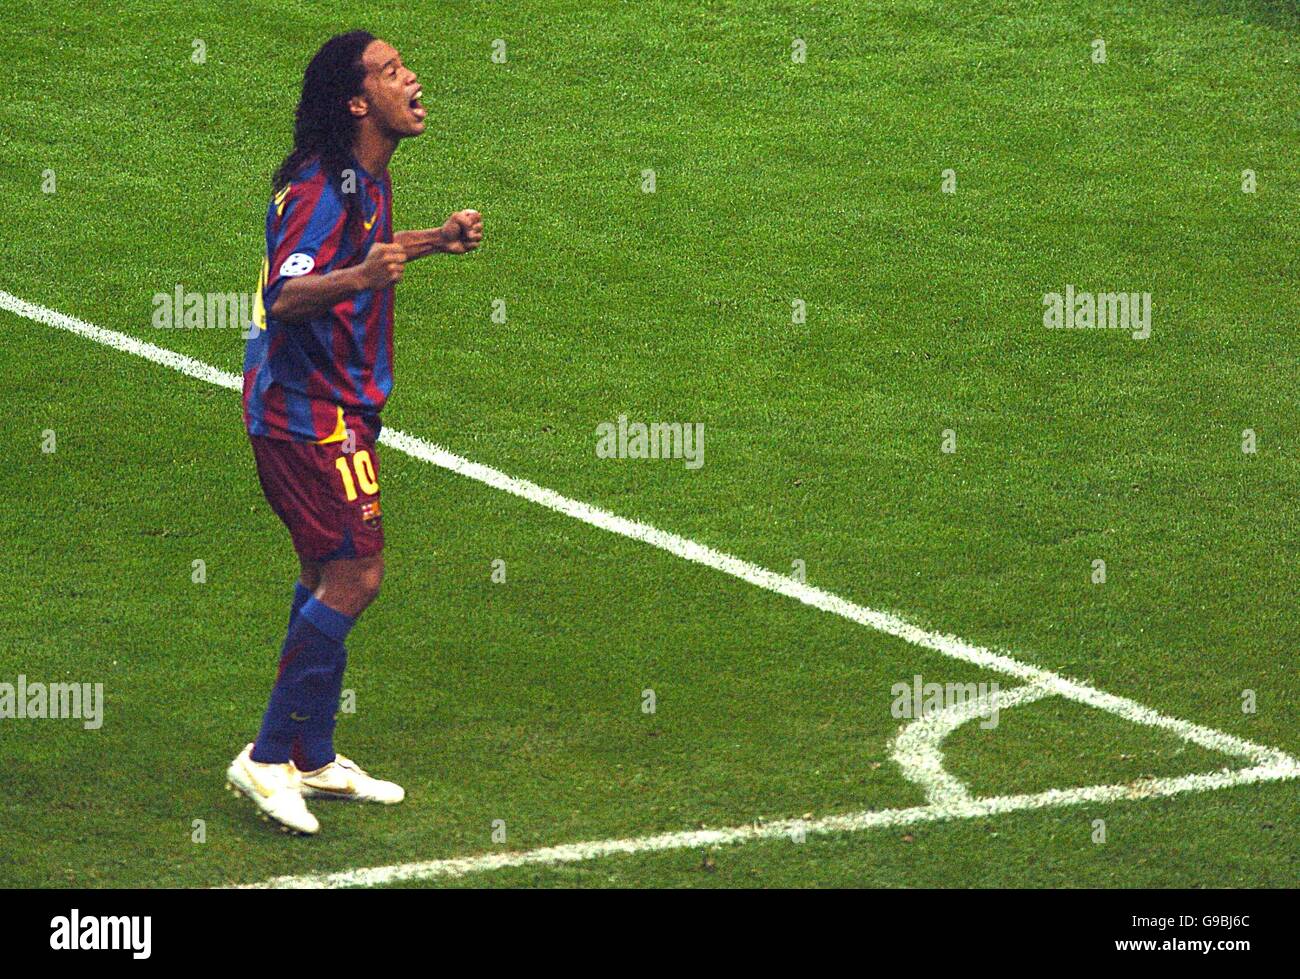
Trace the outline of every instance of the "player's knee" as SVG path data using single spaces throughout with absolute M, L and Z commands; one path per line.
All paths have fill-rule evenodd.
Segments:
M 319 563 L 300 557 L 300 572 L 299 581 L 310 591 L 315 592 L 320 584 L 322 576 L 322 569 Z
M 326 566 L 323 576 L 324 602 L 350 616 L 358 616 L 375 599 L 379 592 L 383 576 L 383 563 L 382 554 L 367 558 L 333 562 Z
M 373 601 L 379 594 L 381 588 L 384 572 L 384 564 L 382 556 L 377 556 L 363 565 L 358 576 L 357 584 L 361 599 L 367 604 Z

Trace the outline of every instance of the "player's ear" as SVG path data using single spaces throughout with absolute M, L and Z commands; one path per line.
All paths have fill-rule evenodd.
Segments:
M 368 101 L 364 95 L 355 95 L 350 98 L 348 104 L 348 108 L 352 116 L 359 118 L 363 117 L 368 114 Z

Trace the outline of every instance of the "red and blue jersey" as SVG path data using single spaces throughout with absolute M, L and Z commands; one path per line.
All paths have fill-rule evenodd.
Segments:
M 309 321 L 289 324 L 269 314 L 289 277 L 319 275 L 360 263 L 374 243 L 393 241 L 390 178 L 374 179 L 358 163 L 339 185 L 328 179 L 318 160 L 309 161 L 271 201 L 266 218 L 266 252 L 254 314 L 255 329 L 247 344 L 244 363 L 243 403 L 245 423 L 249 434 L 299 441 L 325 443 L 343 440 L 349 427 L 374 437 L 379 434 L 379 417 L 392 387 L 392 343 L 394 287 L 363 291 Z M 344 194 L 354 192 L 360 208 L 350 227 Z

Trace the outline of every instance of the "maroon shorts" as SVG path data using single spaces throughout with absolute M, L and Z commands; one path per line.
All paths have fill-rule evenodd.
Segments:
M 267 500 L 289 530 L 296 552 L 304 559 L 318 562 L 343 558 L 372 556 L 381 552 L 384 545 L 378 479 L 378 456 L 373 442 L 357 436 L 353 453 L 345 453 L 346 441 L 323 444 L 250 436 L 260 482 Z

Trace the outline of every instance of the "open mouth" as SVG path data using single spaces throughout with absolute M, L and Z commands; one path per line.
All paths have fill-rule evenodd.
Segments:
M 420 102 L 423 92 L 421 87 L 415 93 L 409 101 L 409 107 L 415 117 L 419 121 L 423 121 L 427 115 L 427 111 Z

